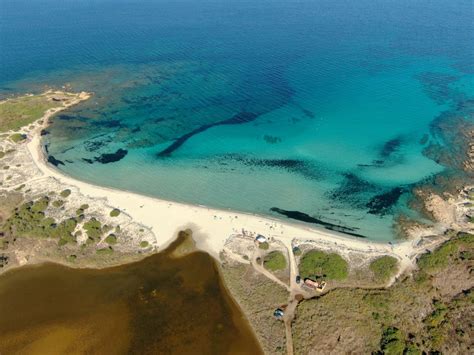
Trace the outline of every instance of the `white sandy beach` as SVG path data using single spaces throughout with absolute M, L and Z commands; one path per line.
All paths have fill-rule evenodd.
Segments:
M 52 178 L 63 184 L 76 187 L 84 196 L 96 199 L 103 199 L 108 205 L 117 207 L 127 214 L 136 222 L 150 228 L 155 235 L 156 240 L 154 245 L 161 249 L 175 239 L 179 231 L 189 228 L 193 231 L 193 236 L 199 248 L 208 252 L 217 258 L 219 253 L 224 249 L 225 242 L 231 235 L 242 234 L 243 230 L 249 234 L 260 234 L 280 240 L 289 246 L 292 240 L 309 241 L 326 249 L 336 250 L 344 255 L 353 252 L 366 254 L 368 258 L 384 254 L 392 255 L 398 258 L 401 264 L 400 273 L 413 266 L 414 259 L 420 252 L 426 249 L 426 245 L 422 247 L 417 247 L 419 239 L 390 244 L 344 236 L 335 232 L 309 228 L 303 225 L 287 223 L 269 218 L 233 211 L 220 210 L 206 207 L 180 203 L 150 197 L 127 191 L 98 186 L 77 180 L 65 175 L 46 162 L 41 142 L 40 132 L 48 123 L 49 118 L 64 108 L 57 108 L 47 112 L 43 118 L 43 124 L 30 131 L 27 148 L 42 176 L 34 178 Z M 87 97 L 83 96 L 80 101 Z

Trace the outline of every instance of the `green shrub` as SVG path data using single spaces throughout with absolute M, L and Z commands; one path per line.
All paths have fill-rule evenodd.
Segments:
M 70 189 L 67 189 L 63 190 L 60 194 L 61 197 L 66 198 L 71 194 L 71 190 Z
M 80 207 L 81 208 L 79 209 L 86 210 L 90 207 L 89 206 L 88 204 L 82 204 Z
M 140 247 L 143 248 L 144 248 L 148 247 L 149 243 L 146 241 L 141 241 L 140 243 Z
M 59 238 L 58 245 L 62 246 L 69 243 L 73 244 L 76 243 L 76 237 L 73 233 L 77 225 L 77 221 L 73 218 L 70 218 L 63 221 L 51 230 L 51 237 Z
M 383 354 L 392 355 L 402 355 L 404 352 L 406 344 L 403 335 L 400 330 L 394 327 L 388 327 L 383 330 L 381 341 L 380 344 Z
M 304 254 L 300 263 L 300 274 L 302 278 L 310 278 L 315 279 L 322 278 L 331 280 L 342 280 L 346 278 L 348 274 L 348 264 L 341 256 L 335 253 L 327 253 L 316 250 L 311 250 Z
M 430 328 L 438 327 L 439 325 L 445 321 L 445 317 L 448 312 L 448 309 L 444 303 L 435 300 L 433 303 L 434 309 L 434 310 L 428 317 L 427 316 L 423 322 Z
M 120 211 L 119 209 L 113 209 L 110 213 L 110 215 L 111 217 L 115 217 L 119 216 L 121 212 Z
M 87 234 L 89 238 L 93 241 L 97 240 L 101 237 L 102 233 L 101 225 L 100 221 L 94 218 L 91 218 L 90 220 L 84 223 L 83 227 Z
M 285 269 L 287 264 L 286 259 L 282 252 L 278 251 L 273 251 L 269 253 L 264 257 L 264 264 L 265 268 L 271 271 L 274 271 L 281 270 Z
M 54 200 L 56 201 L 52 201 L 54 202 L 52 203 L 54 207 L 58 208 L 64 205 L 64 201 L 62 200 Z
M 49 199 L 46 197 L 43 198 L 25 203 L 15 209 L 13 214 L 7 220 L 4 225 L 5 230 L 8 230 L 11 235 L 33 237 L 51 237 L 56 227 L 54 218 L 45 217 L 44 210 L 48 207 Z
M 35 201 L 31 207 L 31 210 L 34 212 L 44 212 L 48 206 L 49 204 L 49 197 L 45 196 Z
M 73 254 L 66 257 L 66 258 L 68 262 L 74 262 L 77 258 L 77 256 Z
M 391 256 L 383 256 L 378 258 L 371 262 L 370 269 L 373 273 L 376 280 L 384 282 L 388 281 L 392 275 L 396 273 L 398 269 L 398 263 L 397 259 Z
M 0 159 L 1 159 L 7 154 L 5 152 L 1 151 L 0 152 Z
M 263 242 L 265 243 L 259 243 L 259 248 L 263 250 L 268 250 L 269 248 L 269 243 L 267 242 Z
M 17 133 L 10 135 L 9 139 L 15 143 L 18 143 L 25 140 L 28 137 L 24 134 L 18 133 Z
M 109 244 L 109 245 L 113 245 L 117 243 L 117 237 L 113 234 L 111 234 L 106 237 L 105 242 Z

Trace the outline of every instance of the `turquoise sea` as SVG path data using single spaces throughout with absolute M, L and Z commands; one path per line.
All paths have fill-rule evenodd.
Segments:
M 473 122 L 474 90 L 474 13 L 472 1 L 456 0 L 312 0 L 292 1 L 262 0 L 201 1 L 131 0 L 52 1 L 48 0 L 0 0 L 0 95 L 42 90 L 47 85 L 95 92 L 93 99 L 59 115 L 43 138 L 51 161 L 67 174 L 86 181 L 168 199 L 249 212 L 307 223 L 377 240 L 393 240 L 397 234 L 396 222 L 402 216 L 425 221 L 418 211 L 410 207 L 413 187 L 430 183 L 442 174 L 461 174 L 455 153 L 461 142 L 453 137 L 457 122 Z

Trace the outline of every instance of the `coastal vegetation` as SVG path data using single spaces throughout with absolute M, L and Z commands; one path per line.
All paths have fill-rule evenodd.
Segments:
M 431 253 L 424 254 L 419 258 L 418 263 L 421 270 L 428 273 L 432 273 L 446 267 L 452 263 L 455 262 L 458 257 L 468 260 L 472 260 L 474 257 L 473 251 L 471 247 L 474 242 L 474 235 L 467 233 L 459 233 L 457 237 L 448 241 Z
M 269 248 L 269 243 L 267 242 L 262 242 L 264 243 L 259 243 L 259 245 L 258 245 L 260 249 L 264 250 L 268 250 Z
M 273 312 L 276 305 L 286 304 L 288 297 L 288 293 L 284 288 L 270 280 L 263 275 L 255 271 L 251 265 L 236 263 L 224 258 L 222 266 L 222 272 L 226 285 L 236 299 L 247 317 L 251 322 L 259 340 L 265 352 L 271 354 L 286 354 L 285 333 L 285 328 L 283 322 L 276 321 L 273 316 Z
M 111 217 L 115 217 L 119 216 L 121 212 L 120 210 L 115 208 L 116 209 L 111 210 L 110 215 Z
M 10 140 L 15 143 L 18 143 L 26 139 L 26 135 L 24 134 L 19 133 L 15 133 L 9 136 Z
M 398 269 L 398 260 L 391 256 L 386 255 L 378 258 L 371 262 L 369 267 L 377 281 L 384 282 L 388 281 L 392 275 L 394 275 Z
M 301 257 L 299 268 L 300 274 L 303 279 L 306 278 L 332 280 L 344 280 L 348 274 L 348 263 L 339 255 L 335 253 L 327 253 L 317 250 L 310 250 Z
M 296 318 L 293 328 L 293 338 L 295 345 L 295 353 L 308 353 L 312 349 L 318 348 L 320 352 L 341 352 L 394 354 L 449 353 L 469 353 L 471 327 L 470 320 L 474 315 L 474 294 L 472 290 L 474 283 L 471 274 L 474 251 L 474 234 L 459 233 L 432 252 L 419 258 L 418 263 L 419 270 L 412 276 L 406 276 L 387 289 L 340 288 L 332 290 L 316 298 L 303 301 L 298 305 Z M 318 337 L 310 336 L 317 333 Z
M 117 237 L 113 234 L 111 234 L 106 237 L 105 242 L 110 245 L 113 245 L 117 243 Z
M 263 262 L 265 268 L 271 271 L 276 271 L 285 269 L 287 265 L 287 262 L 285 257 L 281 251 L 273 251 L 265 255 Z
M 60 195 L 62 198 L 66 198 L 71 194 L 71 190 L 69 189 L 64 189 L 66 190 L 61 191 Z
M 13 98 L 4 101 L 0 103 L 0 131 L 16 130 L 33 122 L 43 116 L 46 110 L 58 106 L 58 102 L 53 101 L 47 94 L 43 94 L 39 95 L 30 95 Z

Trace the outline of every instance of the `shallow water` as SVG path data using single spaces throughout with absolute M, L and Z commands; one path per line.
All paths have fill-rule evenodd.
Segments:
M 42 84 L 59 85 L 69 83 L 73 89 L 95 91 L 94 99 L 58 116 L 45 139 L 49 152 L 59 163 L 58 168 L 73 176 L 94 183 L 131 190 L 158 197 L 285 218 L 275 211 L 285 210 L 350 229 L 352 233 L 380 240 L 393 240 L 395 219 L 401 214 L 420 219 L 416 212 L 408 208 L 412 188 L 451 167 L 425 154 L 427 148 L 444 143 L 432 124 L 440 115 L 472 119 L 474 90 L 474 40 L 473 7 L 471 1 L 360 1 L 334 0 L 289 2 L 285 1 L 139 1 L 55 2 L 47 0 L 26 5 L 21 1 L 2 1 L 0 86 L 2 94 L 40 89 Z
M 173 257 L 172 252 L 183 240 L 179 239 L 170 248 L 136 263 L 101 270 L 85 269 L 73 269 L 54 264 L 47 264 L 13 270 L 0 277 L 0 354 L 20 353 L 37 354 L 68 353 L 123 354 L 127 353 L 148 354 L 259 354 L 261 350 L 249 326 L 222 284 L 215 262 L 207 253 L 196 252 L 180 257 Z

